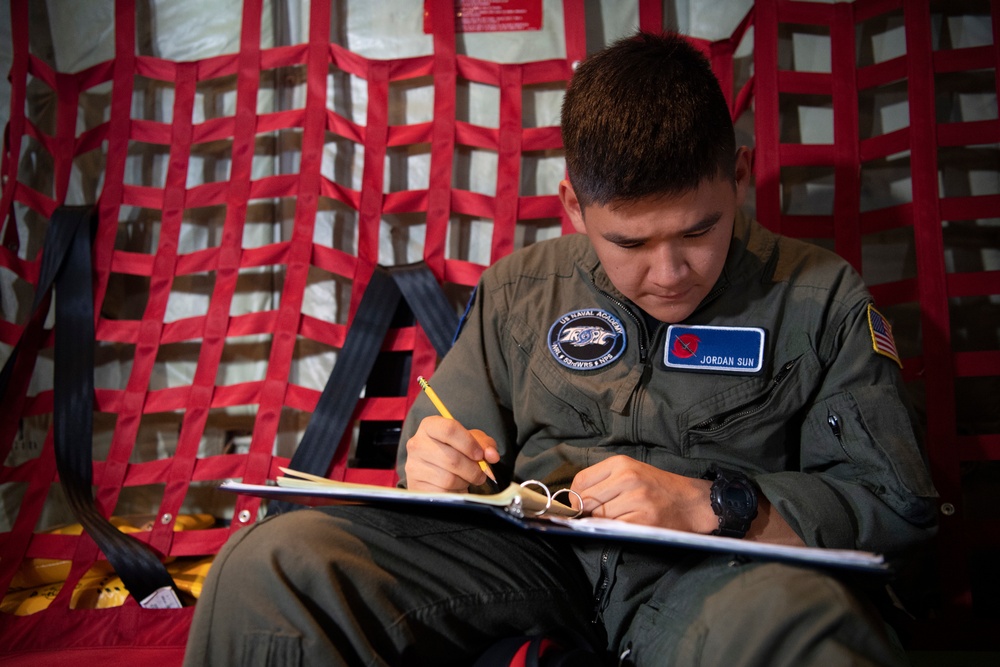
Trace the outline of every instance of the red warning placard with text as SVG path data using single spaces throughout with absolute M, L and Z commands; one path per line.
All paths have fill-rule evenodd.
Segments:
M 455 0 L 455 22 L 456 32 L 494 32 L 539 30 L 542 26 L 542 0 Z M 426 34 L 431 32 L 428 2 L 425 0 L 424 23 L 423 29 Z

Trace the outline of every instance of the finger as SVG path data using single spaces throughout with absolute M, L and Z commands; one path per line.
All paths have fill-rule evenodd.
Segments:
M 408 489 L 421 490 L 466 491 L 470 484 L 478 484 L 485 481 L 485 474 L 473 463 L 467 459 L 453 460 L 448 460 L 446 454 L 437 458 L 417 458 L 407 461 L 406 469 Z
M 491 437 L 482 431 L 477 429 L 471 429 L 470 433 L 482 449 L 483 453 L 483 459 L 490 463 L 497 463 L 500 459 L 500 455 L 497 446 L 496 441 Z
M 577 473 L 570 488 L 580 494 L 584 501 L 584 512 L 592 512 L 596 506 L 606 503 L 620 495 L 625 489 L 629 488 L 630 484 L 623 484 L 623 475 L 628 476 L 632 474 L 634 460 L 624 456 L 615 456 L 599 462 Z
M 407 487 L 413 490 L 424 491 L 466 491 L 470 483 L 452 470 L 439 466 L 427 461 L 420 461 L 411 466 L 407 466 Z
M 482 449 L 474 438 L 456 422 L 438 417 L 429 417 L 422 421 L 416 433 L 406 442 L 407 458 L 405 468 L 408 487 L 423 490 L 465 490 L 469 484 L 480 484 L 486 481 L 486 476 L 475 460 L 464 453 L 463 448 L 468 449 L 466 440 L 472 441 L 473 455 L 483 456 Z
M 494 439 L 479 430 L 468 430 L 455 420 L 447 419 L 439 420 L 428 423 L 428 433 L 440 442 L 456 451 L 459 455 L 476 464 L 476 468 L 471 467 L 463 461 L 458 474 L 469 484 L 480 485 L 492 481 L 494 491 L 497 491 L 495 474 L 489 469 L 488 462 L 498 462 L 500 457 Z M 442 458 L 442 464 L 446 463 Z
M 491 481 L 496 491 L 496 478 L 487 463 L 499 461 L 499 456 L 494 439 L 479 430 L 468 430 L 456 421 L 446 419 L 443 423 L 431 424 L 431 432 L 443 439 L 439 441 L 446 447 L 451 447 L 456 454 L 464 459 L 459 463 L 461 470 L 457 473 L 469 484 L 479 485 Z M 469 464 L 470 460 L 475 466 Z
M 613 457 L 599 462 L 580 471 L 576 474 L 571 485 L 571 488 L 582 495 L 590 489 L 599 484 L 606 481 L 612 474 L 615 464 L 613 459 L 617 457 Z
M 590 513 L 595 516 L 605 516 L 605 514 L 597 513 L 599 508 L 613 501 L 621 494 L 622 490 L 611 478 L 606 478 L 593 485 L 583 488 L 577 489 L 575 481 L 571 488 L 579 494 L 583 502 L 583 512 Z
M 435 416 L 431 416 L 422 420 L 418 433 L 423 430 L 429 438 L 452 448 L 470 460 L 477 461 L 484 459 L 485 454 L 484 449 L 475 435 L 456 420 Z M 496 448 L 491 438 L 484 435 L 486 442 Z

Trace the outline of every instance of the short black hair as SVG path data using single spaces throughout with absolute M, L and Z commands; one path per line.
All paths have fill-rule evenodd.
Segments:
M 696 189 L 703 181 L 721 177 L 734 179 L 736 150 L 734 128 L 726 99 L 706 57 L 681 34 L 639 32 L 593 54 L 579 64 L 563 99 L 561 124 L 569 178 L 581 205 L 631 202 L 650 197 L 680 194 Z

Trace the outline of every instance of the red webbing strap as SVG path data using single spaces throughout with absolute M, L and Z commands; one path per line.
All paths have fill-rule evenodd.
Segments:
M 388 130 L 388 103 L 390 62 L 370 60 L 366 62 L 366 78 L 368 85 L 368 102 L 363 144 L 364 152 L 364 163 L 362 173 L 362 185 L 358 213 L 358 262 L 352 288 L 349 322 L 354 327 L 359 307 L 369 286 L 372 282 L 379 255 L 379 239 L 381 223 Z M 346 428 L 340 443 L 328 443 L 335 446 L 336 450 L 329 476 L 334 479 L 346 479 L 351 436 L 351 430 Z M 377 399 L 365 398 L 359 400 L 356 410 L 362 410 Z
M 751 74 L 734 96 L 731 103 L 731 116 L 735 121 L 750 108 L 754 90 L 754 75 Z M 739 24 L 731 37 L 727 40 L 731 47 L 731 54 L 735 54 L 735 52 L 743 41 L 747 33 L 753 25 L 755 12 L 753 5 Z M 733 68 L 733 60 L 730 56 L 729 67 Z
M 107 460 L 95 469 L 95 481 L 98 486 L 98 503 L 108 515 L 114 510 L 128 474 L 134 445 L 137 440 L 154 366 L 163 341 L 164 319 L 178 266 L 179 241 L 186 203 L 189 156 L 193 132 L 193 113 L 197 83 L 197 63 L 177 63 L 174 69 L 174 94 L 169 157 L 162 196 L 160 233 L 149 282 L 149 296 L 137 333 L 133 364 L 126 387 L 118 407 L 118 418 Z M 184 401 L 173 409 L 188 405 L 190 388 L 183 389 Z M 131 188 L 126 188 L 122 203 L 131 204 L 129 196 Z
M 950 322 L 946 285 L 938 177 L 931 14 L 927 0 L 902 3 L 906 40 L 914 236 L 921 315 L 922 355 L 927 410 L 926 435 L 928 454 L 941 500 L 960 508 L 955 517 L 963 517 L 958 451 L 955 445 L 956 424 L 954 382 L 951 351 Z M 944 516 L 940 523 L 941 561 L 939 571 L 947 594 L 962 591 L 968 595 L 964 549 L 959 547 L 963 542 L 961 521 Z
M 113 61 L 110 118 L 107 128 L 108 147 L 105 158 L 105 180 L 98 206 L 99 223 L 94 245 L 95 303 L 99 309 L 104 302 L 115 256 L 114 245 L 118 230 L 118 219 L 124 195 L 124 177 L 128 155 L 130 117 L 136 62 L 134 0 L 118 0 L 115 5 L 115 56 Z M 105 322 L 98 316 L 97 325 L 97 340 L 107 340 L 106 336 L 114 336 L 121 340 L 129 340 L 134 331 L 126 330 L 130 324 L 111 322 L 112 328 L 109 332 Z M 121 427 L 120 416 L 116 426 Z
M 72 163 L 75 154 L 77 114 L 80 90 L 76 76 L 70 74 L 56 73 L 57 113 L 56 134 L 51 143 L 46 146 L 54 156 L 60 156 L 56 163 L 54 201 L 64 203 L 68 187 Z
M 367 62 L 368 101 L 363 143 L 364 159 L 358 217 L 358 265 L 352 290 L 349 320 L 353 320 L 379 256 L 379 236 L 381 221 L 388 128 L 389 62 L 372 60 Z
M 300 167 L 297 181 L 294 225 L 286 262 L 286 271 L 279 309 L 275 321 L 265 380 L 260 391 L 259 404 L 243 479 L 249 483 L 263 483 L 272 473 L 272 452 L 289 384 L 290 370 L 302 316 L 302 305 L 309 272 L 321 179 L 321 169 L 326 121 L 326 85 L 329 62 L 328 36 L 330 21 L 330 3 L 314 2 L 310 7 L 308 48 L 306 55 L 306 98 L 302 137 Z M 253 522 L 260 504 L 260 500 L 241 495 L 237 500 L 232 526 L 233 530 Z
M 832 14 L 830 26 L 833 122 L 834 158 L 834 198 L 833 207 L 835 251 L 852 265 L 857 271 L 861 272 L 860 186 L 859 123 L 859 97 L 857 83 L 855 20 L 852 3 L 841 3 L 832 6 Z
M 778 62 L 778 24 L 777 3 L 773 2 L 755 3 L 754 30 L 754 81 L 755 135 L 756 147 L 754 159 L 757 216 L 763 225 L 779 233 L 783 232 L 780 199 L 780 172 L 779 155 L 780 133 L 779 127 Z
M 587 56 L 586 31 L 586 15 L 583 0 L 563 0 L 564 29 L 566 49 L 566 60 L 570 72 Z
M 250 192 L 250 181 L 255 142 L 256 112 L 260 73 L 260 29 L 262 0 L 246 0 L 243 5 L 240 49 L 238 59 L 235 119 L 230 176 L 227 186 L 226 213 L 215 269 L 215 282 L 204 324 L 196 369 L 182 422 L 176 450 L 163 480 L 166 484 L 159 514 L 161 520 L 153 522 L 150 545 L 168 554 L 174 534 L 172 517 L 178 516 L 191 482 L 195 480 L 195 465 L 201 440 L 213 402 L 218 367 L 226 344 L 231 305 L 240 273 L 244 224 Z
M 427 206 L 424 260 L 435 275 L 441 278 L 445 277 L 445 247 L 452 207 L 452 176 L 456 126 L 456 105 L 455 94 L 457 82 L 456 48 L 454 6 L 451 0 L 429 0 L 431 30 L 433 35 L 433 65 L 434 95 L 428 201 Z
M 566 50 L 567 80 L 567 85 L 576 67 L 587 56 L 585 9 L 583 5 L 583 0 L 563 0 L 564 26 Z M 566 212 L 557 199 L 558 211 L 561 222 L 561 230 L 564 235 L 575 231 Z M 559 146 L 562 146 L 560 133 Z
M 514 246 L 514 234 L 517 226 L 522 149 L 522 65 L 500 65 L 500 99 L 498 163 L 490 264 L 510 253 Z
M 439 283 L 445 281 L 445 253 L 451 213 L 451 187 L 456 127 L 456 95 L 457 69 L 454 21 L 443 15 L 445 3 L 432 5 L 433 53 L 429 63 L 434 76 L 434 116 L 430 127 L 431 161 L 427 198 L 425 204 L 425 234 L 423 259 Z M 412 355 L 410 364 L 411 378 L 405 400 L 401 405 L 390 399 L 378 399 L 360 407 L 364 410 L 396 405 L 392 419 L 401 420 L 420 391 L 415 379 L 419 376 L 430 377 L 437 365 L 438 355 L 422 327 L 413 327 Z M 360 471 L 346 477 L 362 482 L 372 482 L 371 474 Z M 410 59 L 409 64 L 412 68 L 421 65 L 421 59 Z M 396 476 L 393 470 L 391 477 L 386 482 L 395 483 Z M 413 137 L 414 141 L 427 139 Z
M 657 33 L 663 31 L 663 6 L 661 0 L 639 0 L 638 12 L 639 26 L 640 30 Z

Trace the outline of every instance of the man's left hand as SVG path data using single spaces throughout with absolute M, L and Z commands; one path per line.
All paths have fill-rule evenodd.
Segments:
M 617 519 L 633 523 L 707 534 L 718 528 L 718 518 L 711 508 L 710 495 L 711 481 L 686 477 L 662 470 L 623 455 L 609 458 L 579 472 L 570 487 L 584 499 L 584 513 L 596 517 Z

